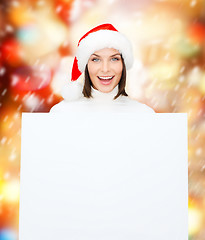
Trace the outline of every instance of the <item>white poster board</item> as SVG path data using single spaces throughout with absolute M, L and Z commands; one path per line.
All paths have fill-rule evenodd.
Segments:
M 187 113 L 171 113 L 149 114 L 100 112 L 96 113 L 89 112 L 85 113 L 77 112 L 71 115 L 42 113 L 24 113 L 22 117 L 22 143 L 20 185 L 20 203 L 19 240 L 149 240 L 188 240 L 188 166 Z

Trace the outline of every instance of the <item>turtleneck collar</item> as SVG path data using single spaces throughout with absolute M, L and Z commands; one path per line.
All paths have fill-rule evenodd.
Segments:
M 110 92 L 106 93 L 100 92 L 101 91 L 94 89 L 91 85 L 91 93 L 93 97 L 93 99 L 97 101 L 101 101 L 105 102 L 106 101 L 111 101 L 115 99 L 113 98 L 117 95 L 118 91 L 118 85 Z

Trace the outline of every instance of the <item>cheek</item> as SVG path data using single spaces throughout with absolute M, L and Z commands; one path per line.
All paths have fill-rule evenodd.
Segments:
M 121 74 L 123 69 L 123 65 L 121 61 L 116 67 L 116 72 L 117 74 Z
M 88 63 L 88 71 L 90 76 L 93 75 L 91 76 L 96 75 L 97 71 L 97 69 L 96 64 L 94 64 L 90 63 L 89 65 Z
M 117 73 L 119 77 L 121 77 L 123 68 L 121 67 L 123 66 L 119 66 L 116 70 L 116 75 Z

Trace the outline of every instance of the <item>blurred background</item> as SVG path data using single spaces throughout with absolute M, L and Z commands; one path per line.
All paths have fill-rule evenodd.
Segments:
M 99 24 L 109 22 L 113 24 L 119 31 L 124 33 L 133 43 L 135 58 L 134 67 L 129 71 L 126 89 L 130 97 L 151 106 L 158 113 L 179 113 L 184 112 L 188 113 L 188 121 L 189 193 L 189 240 L 205 240 L 205 234 L 205 0 L 117 0 L 1 0 L 0 5 L 0 240 L 18 240 L 19 194 L 21 139 L 21 112 L 48 112 L 52 106 L 62 100 L 60 93 L 61 87 L 69 80 L 73 61 L 78 41 L 87 31 Z

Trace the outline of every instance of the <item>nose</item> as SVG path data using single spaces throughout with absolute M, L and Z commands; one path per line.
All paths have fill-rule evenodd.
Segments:
M 102 67 L 102 71 L 104 72 L 108 72 L 109 70 L 109 66 L 110 68 L 109 63 L 106 59 L 104 62 L 103 60 Z

